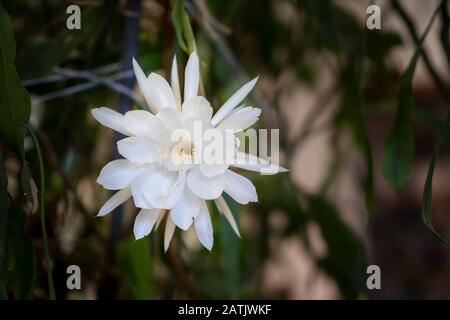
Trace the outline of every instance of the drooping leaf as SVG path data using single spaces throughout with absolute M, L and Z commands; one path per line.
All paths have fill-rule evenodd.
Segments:
M 36 258 L 33 243 L 26 231 L 26 213 L 16 207 L 11 213 L 9 218 L 8 237 L 8 259 L 11 278 L 11 285 L 16 299 L 28 299 L 32 298 L 35 284 L 36 274 Z
M 27 122 L 29 118 L 31 109 L 30 99 L 28 93 L 22 85 L 14 64 L 16 53 L 15 43 L 14 38 L 11 21 L 8 15 L 0 4 L 0 98 L 0 137 L 14 150 L 21 155 L 23 155 L 23 145 L 25 130 L 23 124 Z
M 175 29 L 178 43 L 182 50 L 189 54 L 196 49 L 194 34 L 191 27 L 188 13 L 187 12 L 184 7 L 184 0 L 176 0 L 171 16 Z
M 31 109 L 31 103 L 28 93 L 22 84 L 14 64 L 16 53 L 15 43 L 11 21 L 8 15 L 0 4 L 0 102 L 0 138 L 11 148 L 20 155 L 22 162 L 22 169 L 21 178 L 23 191 L 28 201 L 32 202 L 29 168 L 26 162 L 24 152 L 24 145 L 25 129 L 24 124 L 29 120 Z
M 442 142 L 447 133 L 450 122 L 450 112 L 449 112 L 443 125 L 441 129 L 435 144 L 432 158 L 429 167 L 424 187 L 423 198 L 423 205 L 422 214 L 423 220 L 426 225 L 435 236 L 440 240 L 447 245 L 450 245 L 450 240 L 438 232 L 434 227 L 432 221 L 431 212 L 432 192 L 432 188 L 433 176 L 436 163 L 439 153 Z
M 356 298 L 358 294 L 365 290 L 365 268 L 366 260 L 364 250 L 360 239 L 358 239 L 352 230 L 341 220 L 338 212 L 330 203 L 321 197 L 313 196 L 308 198 L 309 202 L 310 217 L 317 222 L 324 240 L 327 246 L 327 254 L 324 258 L 320 258 L 318 262 L 321 267 L 331 276 L 335 279 L 341 291 L 346 298 Z
M 0 151 L 0 300 L 7 299 L 7 282 L 8 278 L 7 253 L 7 240 L 8 236 L 7 232 L 8 220 L 9 203 L 10 203 L 9 197 L 7 191 L 7 183 L 8 183 L 5 171 L 4 170 L 3 156 Z
M 412 112 L 414 101 L 412 90 L 412 82 L 414 75 L 417 62 L 421 54 L 423 42 L 426 37 L 439 10 L 436 10 L 430 20 L 416 48 L 413 56 L 408 66 L 401 79 L 398 94 L 398 105 L 394 125 L 390 133 L 386 143 L 383 161 L 383 175 L 394 189 L 398 191 L 404 187 L 411 172 L 413 166 L 415 155 L 415 144 L 412 126 Z
M 148 239 L 144 238 L 140 240 L 134 240 L 132 237 L 121 241 L 117 246 L 117 250 L 116 255 L 119 268 L 126 284 L 133 295 L 137 299 L 151 299 L 153 295 L 153 263 L 150 255 Z

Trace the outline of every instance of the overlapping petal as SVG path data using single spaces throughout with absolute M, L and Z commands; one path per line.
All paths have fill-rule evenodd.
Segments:
M 202 200 L 198 217 L 194 219 L 194 225 L 197 236 L 200 242 L 204 247 L 210 251 L 212 250 L 214 240 L 213 237 L 213 229 L 211 220 L 208 208 L 205 201 Z
M 102 107 L 100 108 L 95 108 L 91 110 L 93 116 L 98 122 L 104 126 L 112 129 L 125 135 L 131 134 L 126 130 L 124 126 L 123 115 L 109 108 Z
M 122 189 L 130 185 L 133 180 L 146 169 L 143 166 L 125 159 L 120 159 L 109 162 L 101 171 L 97 179 L 97 183 L 101 184 L 105 189 L 112 190 L 117 190 Z

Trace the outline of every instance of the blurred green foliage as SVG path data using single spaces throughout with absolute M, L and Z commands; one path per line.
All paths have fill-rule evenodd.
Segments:
M 330 199 L 328 186 L 334 182 L 343 157 L 336 148 L 326 181 L 318 194 L 309 194 L 294 183 L 289 175 L 269 176 L 251 176 L 258 190 L 259 202 L 246 210 L 229 198 L 225 198 L 239 224 L 243 215 L 251 219 L 257 231 L 238 238 L 214 204 L 210 208 L 214 223 L 215 245 L 212 253 L 197 249 L 177 234 L 175 244 L 166 256 L 162 251 L 160 230 L 139 241 L 128 237 L 128 231 L 118 243 L 110 243 L 109 220 L 93 220 L 97 208 L 83 203 L 77 188 L 88 181 L 92 187 L 102 164 L 94 147 L 105 142 L 105 132 L 91 121 L 89 109 L 95 106 L 116 106 L 118 94 L 101 85 L 74 95 L 68 95 L 33 106 L 31 122 L 42 145 L 46 169 L 45 176 L 47 183 L 45 203 L 50 240 L 57 296 L 62 299 L 68 294 L 62 274 L 66 265 L 80 263 L 86 280 L 97 288 L 96 298 L 265 298 L 261 283 L 264 266 L 275 254 L 269 240 L 275 236 L 299 241 L 313 258 L 316 266 L 334 280 L 343 298 L 356 298 L 365 296 L 366 251 L 362 241 L 342 219 L 337 207 Z M 395 189 L 401 189 L 406 183 L 414 161 L 414 138 L 412 125 L 416 117 L 434 129 L 443 122 L 437 114 L 415 110 L 411 85 L 416 64 L 422 53 L 420 44 L 406 71 L 396 69 L 387 62 L 388 55 L 403 43 L 400 35 L 392 31 L 378 30 L 368 32 L 355 16 L 336 1 L 326 0 L 270 1 L 208 0 L 206 6 L 216 30 L 221 34 L 243 68 L 250 73 L 276 79 L 284 72 L 292 70 L 299 84 L 313 89 L 317 86 L 323 68 L 331 69 L 335 78 L 334 94 L 339 97 L 338 109 L 330 124 L 335 142 L 348 130 L 366 165 L 360 193 L 370 213 L 377 205 L 374 195 L 374 159 L 367 129 L 372 113 L 380 112 L 376 106 L 387 105 L 389 120 L 396 111 L 394 126 L 387 141 L 383 174 Z M 0 6 L 0 138 L 0 298 L 48 298 L 41 240 L 37 218 L 25 214 L 27 200 L 23 198 L 24 191 L 29 197 L 30 173 L 35 178 L 40 170 L 33 148 L 24 149 L 25 131 L 23 125 L 29 121 L 30 97 L 19 81 L 52 75 L 55 67 L 85 70 L 120 62 L 122 50 L 122 32 L 125 14 L 122 1 L 105 0 L 82 4 L 82 30 L 69 32 L 65 27 L 65 1 L 25 1 L 10 0 L 1 2 L 8 14 Z M 219 106 L 239 84 L 234 70 L 202 26 L 197 1 L 148 1 L 140 13 L 139 59 L 145 71 L 164 70 L 166 75 L 175 52 L 182 67 L 193 47 L 199 51 L 205 91 L 215 107 Z M 77 230 L 71 253 L 67 253 L 56 240 L 61 222 L 69 212 L 83 220 L 81 230 Z M 24 182 L 20 192 L 7 194 L 6 158 L 23 164 Z M 61 81 L 47 82 L 28 88 L 33 98 L 82 84 L 86 80 L 71 78 Z M 317 225 L 327 249 L 325 255 L 316 257 L 306 230 L 310 224 Z M 438 11 L 444 24 L 441 34 L 443 47 L 448 49 L 448 2 L 444 0 Z M 287 222 L 280 235 L 270 228 L 270 215 L 279 209 Z M 281 146 L 290 160 L 295 150 L 281 122 Z M 431 169 L 425 190 L 426 222 L 430 228 Z M 269 104 L 278 112 L 278 91 Z M 105 198 L 97 189 L 90 189 L 95 198 Z M 288 10 L 293 20 L 284 19 L 283 10 Z M 319 115 L 326 109 L 320 104 L 314 112 Z M 16 63 L 14 37 L 18 47 Z M 431 168 L 437 157 L 439 142 Z M 29 172 L 26 159 L 31 163 Z

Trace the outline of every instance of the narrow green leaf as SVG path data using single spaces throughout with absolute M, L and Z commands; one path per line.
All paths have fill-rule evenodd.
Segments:
M 441 241 L 446 244 L 450 246 L 450 240 L 445 237 L 438 232 L 434 227 L 432 221 L 431 212 L 432 190 L 433 175 L 437 159 L 439 155 L 440 147 L 443 140 L 446 135 L 448 128 L 450 124 L 450 111 L 447 115 L 445 122 L 441 128 L 440 132 L 436 141 L 434 148 L 433 156 L 430 163 L 424 187 L 423 198 L 423 205 L 422 214 L 423 220 L 426 225 L 435 236 Z
M 36 274 L 36 258 L 33 243 L 26 231 L 26 213 L 17 208 L 13 209 L 9 218 L 8 260 L 11 279 L 11 285 L 16 299 L 32 299 L 35 284 Z
M 5 171 L 4 170 L 3 156 L 0 151 L 0 300 L 8 299 L 7 292 L 8 269 L 7 266 L 7 237 L 8 213 L 10 204 L 9 197 L 7 191 L 7 183 L 8 183 Z
M 32 203 L 29 170 L 25 160 L 24 151 L 24 143 L 25 131 L 24 124 L 29 120 L 31 109 L 31 104 L 29 94 L 23 86 L 19 77 L 14 63 L 16 54 L 16 50 L 14 36 L 11 21 L 8 15 L 0 4 L 0 102 L 0 138 L 11 148 L 20 155 L 22 162 L 22 173 L 21 178 L 23 191 L 28 201 Z
M 41 225 L 42 234 L 44 245 L 44 249 L 47 273 L 49 296 L 51 300 L 55 300 L 56 298 L 53 280 L 52 275 L 52 266 L 49 252 L 47 235 L 45 219 L 45 175 L 42 155 L 39 143 L 34 133 L 30 127 L 26 126 L 31 136 L 36 149 L 37 156 L 39 164 L 40 177 L 39 200 L 40 221 Z
M 177 40 L 179 45 L 182 50 L 189 54 L 196 49 L 194 34 L 191 27 L 190 23 L 189 16 L 184 7 L 184 0 L 176 0 L 175 4 L 173 8 L 171 16 L 175 29 Z
M 431 18 L 417 46 L 414 54 L 408 66 L 401 79 L 398 95 L 398 105 L 394 125 L 390 133 L 386 143 L 383 161 L 383 175 L 394 189 L 398 191 L 402 189 L 406 183 L 413 167 L 415 155 L 415 144 L 412 126 L 412 112 L 414 100 L 412 93 L 412 82 L 414 75 L 417 62 L 421 54 L 423 42 L 427 35 L 439 10 L 439 6 Z
M 27 122 L 29 118 L 31 109 L 30 97 L 25 89 L 22 85 L 14 64 L 16 52 L 14 37 L 10 18 L 1 5 L 0 6 L 0 98 L 0 136 L 10 147 L 21 155 L 23 155 L 23 145 L 25 130 L 23 124 Z
M 153 264 L 149 249 L 148 237 L 137 241 L 132 238 L 128 238 L 120 242 L 117 247 L 116 258 L 117 256 L 118 265 L 125 282 L 127 285 L 130 291 L 136 299 L 151 299 L 153 295 Z

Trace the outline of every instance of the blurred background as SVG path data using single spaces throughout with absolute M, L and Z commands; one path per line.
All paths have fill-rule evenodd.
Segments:
M 35 132 L 42 154 L 46 190 L 42 190 L 38 151 L 28 130 L 24 138 L 24 157 L 29 165 L 31 192 L 24 196 L 24 169 L 20 153 L 0 138 L 3 167 L 2 192 L 0 212 L 8 221 L 0 256 L 6 268 L 0 270 L 5 298 L 47 299 L 52 296 L 46 273 L 51 271 L 57 299 L 166 299 L 191 298 L 360 299 L 413 299 L 450 298 L 450 249 L 434 236 L 421 217 L 432 212 L 434 227 L 442 234 L 450 235 L 450 166 L 446 131 L 436 162 L 430 211 L 423 205 L 430 194 L 424 186 L 440 130 L 447 127 L 446 114 L 450 107 L 449 72 L 450 68 L 449 1 L 393 0 L 188 0 L 184 1 L 128 0 L 4 0 L 0 2 L 10 19 L 16 45 L 16 71 L 30 98 L 29 127 Z M 94 182 L 103 166 L 117 156 L 114 133 L 92 119 L 90 108 L 108 106 L 122 113 L 139 106 L 130 57 L 135 56 L 146 73 L 154 71 L 167 77 L 173 55 L 177 54 L 181 71 L 193 46 L 198 50 L 205 93 L 216 109 L 249 78 L 260 75 L 256 93 L 247 100 L 264 110 L 258 128 L 280 128 L 281 164 L 292 171 L 276 176 L 247 175 L 257 186 L 259 203 L 243 207 L 229 200 L 243 237 L 238 239 L 224 218 L 212 209 L 215 243 L 211 254 L 200 245 L 193 231 L 177 232 L 167 253 L 163 253 L 163 228 L 136 242 L 131 230 L 137 211 L 131 201 L 104 219 L 94 217 L 111 194 Z M 76 264 L 81 268 L 82 290 L 67 290 L 67 266 Z M 366 268 L 374 263 L 381 268 L 381 290 L 368 290 Z M 367 8 L 371 3 L 380 6 L 381 30 L 366 29 Z M 66 7 L 74 4 L 81 8 L 81 29 L 68 30 Z M 44 207 L 51 269 L 45 260 L 45 244 L 39 205 Z M 429 23 L 433 22 L 420 51 L 420 41 Z M 0 50 L 5 51 L 12 43 L 2 40 Z

